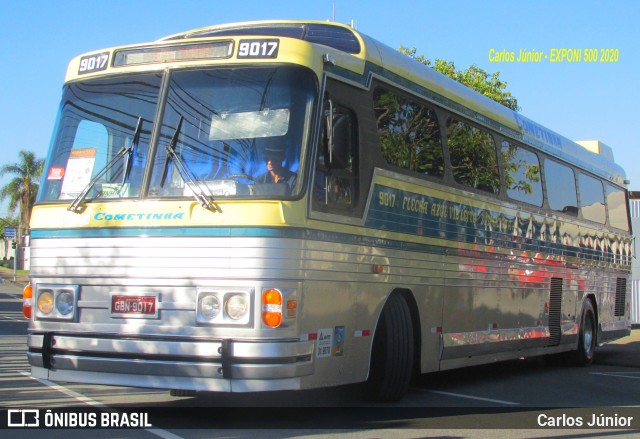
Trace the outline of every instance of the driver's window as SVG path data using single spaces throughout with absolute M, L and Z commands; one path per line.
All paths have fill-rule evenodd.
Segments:
M 344 214 L 355 214 L 359 191 L 358 184 L 358 161 L 357 122 L 354 112 L 343 105 L 327 100 L 324 107 L 323 126 L 316 159 L 313 204 L 314 210 L 327 211 Z

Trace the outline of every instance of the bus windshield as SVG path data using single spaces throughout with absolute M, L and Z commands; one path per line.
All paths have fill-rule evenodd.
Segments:
M 283 198 L 297 195 L 301 187 L 301 156 L 317 88 L 310 72 L 292 67 L 185 69 L 169 73 L 166 99 L 160 100 L 162 74 L 150 74 L 75 82 L 66 85 L 53 143 L 43 178 L 43 187 L 38 202 L 72 201 L 89 188 L 87 199 L 192 197 L 196 191 L 207 197 Z M 151 138 L 157 138 L 157 148 L 150 148 Z M 160 124 L 153 121 L 157 113 L 163 116 Z M 143 184 L 144 175 L 150 175 L 148 184 Z

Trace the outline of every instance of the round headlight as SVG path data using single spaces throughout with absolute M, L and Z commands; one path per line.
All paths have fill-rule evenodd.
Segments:
M 215 319 L 218 315 L 220 311 L 220 303 L 218 297 L 214 295 L 208 295 L 201 297 L 199 306 L 201 315 L 205 318 L 209 320 Z
M 74 306 L 74 297 L 72 293 L 68 291 L 63 291 L 57 295 L 55 301 L 55 305 L 58 312 L 62 315 L 66 316 L 73 312 Z
M 225 310 L 227 314 L 231 319 L 235 320 L 239 320 L 243 318 L 246 314 L 249 309 L 248 301 L 246 296 L 242 294 L 235 294 L 230 297 L 226 302 L 225 306 Z
M 52 292 L 47 291 L 42 293 L 38 296 L 37 303 L 37 307 L 39 311 L 43 314 L 50 314 L 53 310 L 53 303 L 54 301 Z

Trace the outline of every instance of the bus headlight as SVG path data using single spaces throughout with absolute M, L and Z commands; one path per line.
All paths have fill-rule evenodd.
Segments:
M 210 294 L 212 295 L 204 295 L 200 297 L 198 304 L 198 312 L 204 320 L 213 320 L 219 315 L 220 311 L 220 301 L 216 295 Z
M 231 319 L 236 320 L 240 320 L 247 314 L 249 310 L 249 306 L 248 299 L 245 295 L 241 294 L 234 294 L 229 296 L 226 301 L 225 308 L 225 312 Z
M 66 316 L 73 312 L 74 308 L 74 297 L 72 293 L 68 291 L 62 291 L 57 295 L 55 299 L 55 303 L 56 309 L 61 315 Z
M 46 319 L 74 320 L 76 313 L 76 304 L 79 286 L 37 285 L 35 289 L 36 303 L 36 318 Z
M 42 314 L 46 315 L 50 315 L 53 310 L 53 304 L 54 300 L 52 291 L 48 290 L 42 292 L 38 295 L 37 304 L 38 311 Z
M 253 289 L 246 289 L 242 288 L 229 290 L 221 288 L 199 288 L 196 301 L 196 321 L 198 324 L 215 325 L 238 325 L 249 326 L 252 322 L 252 305 Z

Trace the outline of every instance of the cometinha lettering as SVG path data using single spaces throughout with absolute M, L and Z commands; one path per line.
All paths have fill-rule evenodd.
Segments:
M 155 220 L 182 220 L 184 216 L 184 212 L 176 213 L 115 213 L 115 214 L 103 212 L 98 212 L 92 217 L 96 221 L 132 221 Z

